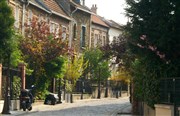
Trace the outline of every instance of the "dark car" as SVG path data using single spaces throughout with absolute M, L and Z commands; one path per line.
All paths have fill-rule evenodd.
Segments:
M 51 105 L 55 105 L 58 101 L 58 95 L 56 94 L 50 93 L 46 95 L 45 99 L 44 104 Z

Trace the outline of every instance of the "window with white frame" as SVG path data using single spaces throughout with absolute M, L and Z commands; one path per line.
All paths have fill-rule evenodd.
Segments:
M 28 10 L 28 25 L 30 25 L 33 17 L 33 14 L 31 10 Z
M 43 19 L 43 17 L 40 13 L 38 17 L 38 22 L 42 21 Z
M 67 34 L 66 36 L 67 32 L 66 34 L 67 28 L 64 26 L 62 26 L 62 39 L 63 41 L 66 40 Z
M 59 24 L 54 22 L 50 22 L 50 33 L 54 33 L 56 37 L 54 38 L 58 38 L 59 36 Z
M 50 33 L 55 33 L 56 24 L 57 25 L 59 25 L 54 22 L 50 22 Z
M 99 36 L 100 35 L 96 34 L 94 36 L 94 47 L 97 47 L 97 44 Z
M 103 36 L 102 40 L 103 38 L 102 43 L 103 46 L 106 45 L 106 36 Z
M 15 8 L 15 27 L 18 28 L 19 28 L 19 7 L 17 5 Z

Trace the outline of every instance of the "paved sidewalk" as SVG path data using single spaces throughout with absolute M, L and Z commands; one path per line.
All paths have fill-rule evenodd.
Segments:
M 21 109 L 22 110 L 10 111 L 11 114 L 10 115 L 13 116 L 24 116 L 22 115 L 29 113 L 27 114 L 32 114 L 38 112 L 38 109 L 36 108 L 43 106 L 43 102 L 35 102 L 37 103 L 33 103 L 32 106 L 33 107 L 32 111 L 24 111 Z M 0 116 L 9 116 L 9 115 L 3 114 L 2 115 L 0 111 Z
M 113 110 L 115 107 L 111 105 L 112 104 L 107 102 L 111 101 L 111 98 L 107 99 L 106 98 L 102 98 L 101 101 L 98 99 L 90 99 L 78 100 L 74 103 L 72 104 L 68 103 L 64 103 L 64 100 L 62 105 L 57 105 L 53 106 L 49 105 L 44 105 L 43 102 L 37 102 L 33 104 L 33 108 L 32 111 L 22 111 L 24 110 L 11 111 L 11 116 L 23 116 L 25 115 L 30 116 L 43 114 L 45 111 L 47 116 L 49 112 L 53 112 L 54 115 L 54 112 L 59 114 L 59 113 L 63 114 L 63 112 L 70 111 L 72 111 L 67 109 L 73 109 L 72 112 L 74 112 L 74 109 L 77 113 L 78 109 L 79 109 L 80 112 L 84 107 L 84 110 L 91 108 L 92 111 L 96 112 L 96 110 L 100 110 L 101 113 L 107 112 L 106 110 L 110 111 L 109 115 L 105 115 L 106 116 L 133 116 L 130 114 L 131 110 L 131 104 L 126 102 L 124 105 L 120 105 L 123 100 L 127 99 L 128 98 L 112 99 L 113 103 L 116 102 L 115 106 L 116 106 L 116 110 Z M 118 105 L 116 101 L 113 100 L 120 100 L 119 104 Z M 4 115 L 0 114 L 0 116 L 10 116 L 8 115 Z M 85 111 L 88 113 L 93 113 L 90 111 Z M 104 101 L 107 101 L 106 106 L 104 103 Z M 97 109 L 95 109 L 91 107 L 95 107 Z M 104 104 L 105 106 L 100 106 Z M 100 107 L 104 107 L 103 109 Z M 62 110 L 61 111 L 61 112 L 58 111 Z M 104 115 L 100 115 L 103 116 L 105 116 Z M 87 105 L 88 104 L 90 105 Z M 51 110 L 52 109 L 54 110 Z M 111 112 L 112 111 L 114 112 Z
M 116 114 L 116 116 L 133 116 L 131 112 L 132 112 L 132 106 L 129 102 L 129 104 L 123 107 L 118 111 L 114 114 Z

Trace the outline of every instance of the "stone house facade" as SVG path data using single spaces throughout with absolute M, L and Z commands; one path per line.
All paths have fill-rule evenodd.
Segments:
M 12 9 L 15 20 L 15 24 L 14 25 L 15 29 L 19 32 L 24 36 L 26 36 L 25 30 L 26 26 L 24 25 L 30 25 L 33 18 L 34 17 L 38 18 L 38 20 L 43 20 L 49 23 L 50 27 L 50 32 L 55 33 L 56 30 L 59 34 L 60 30 L 62 33 L 62 39 L 66 40 L 69 39 L 69 35 L 71 18 L 69 16 L 59 5 L 55 0 L 9 0 L 8 3 L 9 5 Z M 50 91 L 54 92 L 54 85 L 56 84 L 52 84 L 53 86 L 52 90 Z M 53 78 L 52 83 L 55 83 L 55 81 Z M 1 78 L 0 80 L 1 82 Z M 0 88 L 1 90 L 1 86 Z
M 69 26 L 71 19 L 63 10 L 54 0 L 46 1 L 48 0 L 9 0 L 8 4 L 12 7 L 14 18 L 15 16 L 15 25 L 14 23 L 15 29 L 16 29 L 24 35 L 25 26 L 24 26 L 26 22 L 29 25 L 33 17 L 37 17 L 40 19 L 38 20 L 43 20 L 49 22 L 50 26 L 50 30 L 53 32 L 55 29 L 56 28 L 60 28 L 65 32 L 68 34 L 63 36 L 65 37 L 63 38 L 68 38 L 69 28 L 70 28 Z
M 85 48 L 89 48 L 90 38 L 91 17 L 91 13 L 90 9 L 83 5 L 85 4 L 83 2 L 82 5 L 80 0 L 56 0 L 59 4 L 59 5 L 63 7 L 63 8 L 66 12 L 72 19 L 70 27 L 71 28 L 71 32 L 70 36 L 71 40 L 71 46 L 73 49 L 74 47 L 76 52 L 82 53 Z
M 108 44 L 109 43 L 108 36 L 109 26 L 103 22 L 99 16 L 94 14 L 93 16 L 92 14 L 92 19 L 91 34 L 91 41 L 90 45 L 92 49 L 93 48 L 104 46 Z

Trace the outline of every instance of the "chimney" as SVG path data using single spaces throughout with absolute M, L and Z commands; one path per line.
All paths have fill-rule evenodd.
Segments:
M 82 0 L 82 5 L 85 6 L 85 0 Z
M 96 14 L 97 14 L 97 8 L 96 4 L 93 4 L 91 8 L 91 11 Z

